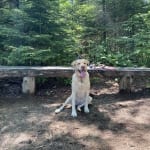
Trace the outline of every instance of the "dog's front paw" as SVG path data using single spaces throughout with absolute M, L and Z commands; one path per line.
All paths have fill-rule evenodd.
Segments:
M 84 111 L 85 113 L 89 113 L 90 112 L 88 107 L 84 107 Z
M 55 113 L 59 113 L 61 110 L 59 108 L 55 110 Z
M 73 117 L 77 117 L 77 113 L 76 112 L 72 112 L 71 116 Z

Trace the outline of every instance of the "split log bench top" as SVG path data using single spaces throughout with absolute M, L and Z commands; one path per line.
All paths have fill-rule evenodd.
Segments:
M 73 72 L 73 68 L 71 67 L 53 66 L 47 66 L 43 67 L 39 66 L 34 67 L 26 66 L 0 66 L 0 78 L 7 77 L 23 77 L 27 76 L 32 77 L 40 76 L 47 77 L 71 77 Z M 99 76 L 99 74 L 104 76 L 105 77 L 110 77 L 114 78 L 117 77 L 121 77 L 127 74 L 138 76 L 146 76 L 150 77 L 150 68 L 146 68 L 142 67 L 141 68 L 125 67 L 113 67 L 105 66 L 103 67 L 94 67 L 88 68 L 88 72 L 93 76 Z
M 35 77 L 71 77 L 73 73 L 74 69 L 72 67 L 54 66 L 9 66 L 0 66 L 0 78 L 9 77 L 23 77 L 23 82 L 22 86 L 23 90 L 23 93 L 34 93 L 35 91 Z M 89 74 L 90 72 L 90 76 L 98 77 L 101 76 L 108 78 L 120 78 L 119 84 L 120 86 L 120 90 L 124 89 L 131 90 L 131 86 L 133 78 L 133 77 L 142 78 L 150 78 L 150 68 L 146 68 L 142 67 L 138 68 L 128 67 L 113 67 L 105 66 L 101 66 L 99 67 L 89 67 L 88 70 Z

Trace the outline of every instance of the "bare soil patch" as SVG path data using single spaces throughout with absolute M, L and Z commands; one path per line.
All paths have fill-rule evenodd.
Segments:
M 78 118 L 71 118 L 71 109 L 66 109 L 59 114 L 55 115 L 54 110 L 67 98 L 70 93 L 70 87 L 55 87 L 42 91 L 42 89 L 34 96 L 15 95 L 11 96 L 3 95 L 0 98 L 0 150 L 150 150 L 150 90 L 144 90 L 139 92 L 128 94 L 118 94 L 118 87 L 117 83 L 107 82 L 105 84 L 93 85 L 91 91 L 94 96 L 93 105 L 90 106 L 90 113 L 86 114 L 83 112 L 78 112 Z

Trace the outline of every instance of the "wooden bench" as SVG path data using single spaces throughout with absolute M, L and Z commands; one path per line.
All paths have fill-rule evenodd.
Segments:
M 9 77 L 23 77 L 22 88 L 22 92 L 25 93 L 34 94 L 35 92 L 35 77 L 71 77 L 74 71 L 72 67 L 53 66 L 47 67 L 42 66 L 44 67 L 39 66 L 39 67 L 19 66 L 0 66 L 0 78 Z M 132 91 L 132 85 L 134 81 L 134 80 L 141 79 L 148 81 L 150 81 L 150 68 L 141 68 L 123 67 L 125 68 L 117 67 L 102 66 L 98 67 L 89 67 L 88 69 L 88 73 L 89 71 L 91 77 L 97 77 L 112 78 L 116 78 L 118 79 L 120 91 L 123 90 Z

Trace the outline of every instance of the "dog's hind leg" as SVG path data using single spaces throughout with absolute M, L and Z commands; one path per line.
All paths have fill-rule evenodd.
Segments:
M 82 104 L 77 106 L 77 110 L 80 111 L 81 111 L 81 107 L 82 107 L 86 104 L 84 103 Z
M 88 104 L 92 104 L 92 101 L 93 99 L 90 95 L 88 99 Z
M 88 98 L 88 104 L 92 104 L 92 97 L 90 95 Z M 84 103 L 80 105 L 78 105 L 77 110 L 80 111 L 81 111 L 81 107 L 82 107 L 86 104 Z
M 71 101 L 72 97 L 70 96 L 69 96 L 66 101 L 65 101 L 61 107 L 55 110 L 55 113 L 57 113 L 61 112 L 66 105 Z

